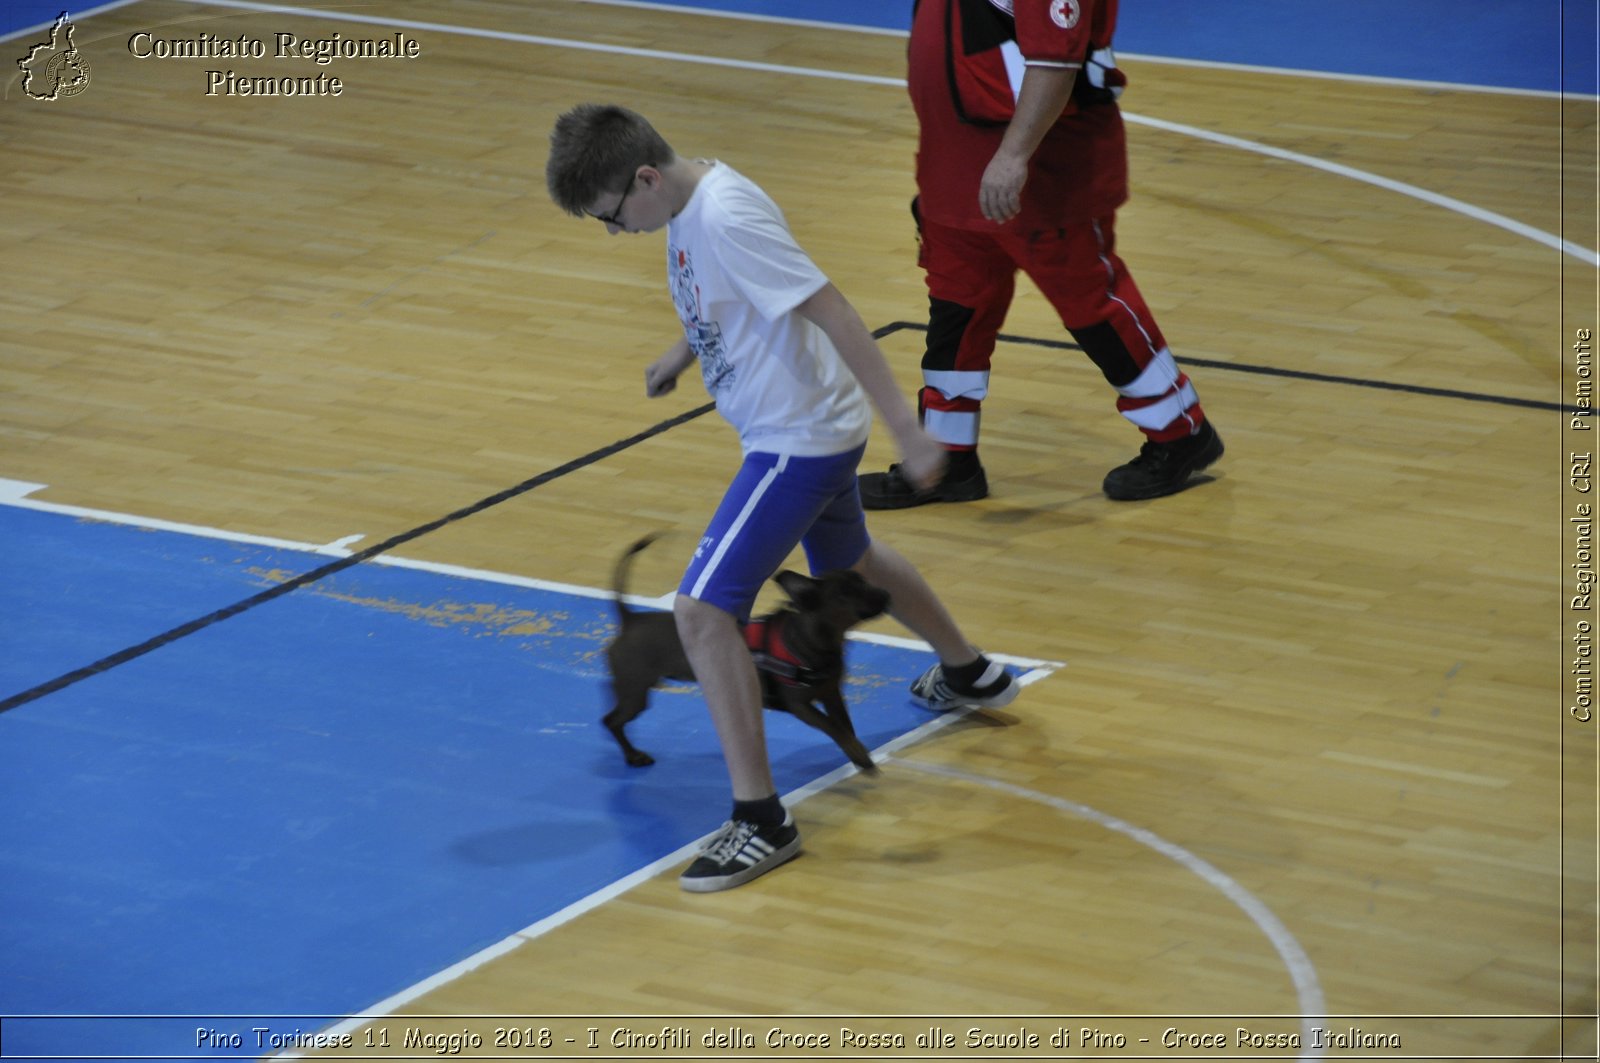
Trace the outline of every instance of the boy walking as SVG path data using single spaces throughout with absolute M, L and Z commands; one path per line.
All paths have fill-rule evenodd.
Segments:
M 587 104 L 560 116 L 552 133 L 546 183 L 554 203 L 574 216 L 596 218 L 612 233 L 667 231 L 668 281 L 685 334 L 644 371 L 648 397 L 670 393 L 682 372 L 696 362 L 720 413 L 739 433 L 744 459 L 688 565 L 673 606 L 677 627 L 713 718 L 733 787 L 731 819 L 679 879 L 684 890 L 707 892 L 740 886 L 798 854 L 801 836 L 776 792 L 767 752 L 758 675 L 740 632 L 759 590 L 798 543 L 814 573 L 850 567 L 891 595 L 891 614 L 932 646 L 940 660 L 912 685 L 913 698 L 932 710 L 1008 705 L 1018 693 L 1015 681 L 969 643 L 924 579 L 901 555 L 868 536 L 856 480 L 874 405 L 896 439 L 902 472 L 924 487 L 939 482 L 946 450 L 924 431 L 895 385 L 885 359 L 857 312 L 796 243 L 779 208 L 756 185 L 720 161 L 681 158 L 642 116 L 620 107 Z

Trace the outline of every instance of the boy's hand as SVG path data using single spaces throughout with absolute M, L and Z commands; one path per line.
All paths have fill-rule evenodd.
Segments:
M 663 396 L 675 389 L 678 375 L 677 371 L 666 368 L 659 361 L 645 369 L 646 395 L 651 398 Z
M 646 395 L 651 398 L 663 396 L 675 389 L 678 376 L 694 361 L 694 355 L 686 340 L 680 340 L 670 349 L 645 369 Z
M 898 439 L 901 452 L 901 470 L 906 477 L 917 489 L 926 490 L 937 485 L 948 463 L 948 453 L 945 447 L 931 436 L 919 424 Z

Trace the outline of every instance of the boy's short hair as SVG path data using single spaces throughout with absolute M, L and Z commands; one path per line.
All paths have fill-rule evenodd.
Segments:
M 642 115 L 616 105 L 581 104 L 559 117 L 550 135 L 551 149 L 546 170 L 547 187 L 554 202 L 568 213 L 581 218 L 600 195 L 624 192 L 639 166 L 662 166 L 674 160 L 674 151 Z

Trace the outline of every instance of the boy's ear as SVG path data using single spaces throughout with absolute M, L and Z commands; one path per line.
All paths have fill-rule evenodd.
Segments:
M 804 609 L 815 608 L 820 602 L 818 582 L 809 577 L 791 570 L 782 570 L 773 578 L 797 607 Z

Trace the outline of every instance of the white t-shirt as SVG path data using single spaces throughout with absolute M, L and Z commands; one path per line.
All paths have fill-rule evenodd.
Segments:
M 794 309 L 824 286 L 828 280 L 795 241 L 779 208 L 757 185 L 719 161 L 701 178 L 689 202 L 669 224 L 667 245 L 669 286 L 689 343 L 698 358 L 706 387 L 719 411 L 739 433 L 742 449 L 809 457 L 830 455 L 850 450 L 866 441 L 872 413 L 865 393 L 824 332 Z

